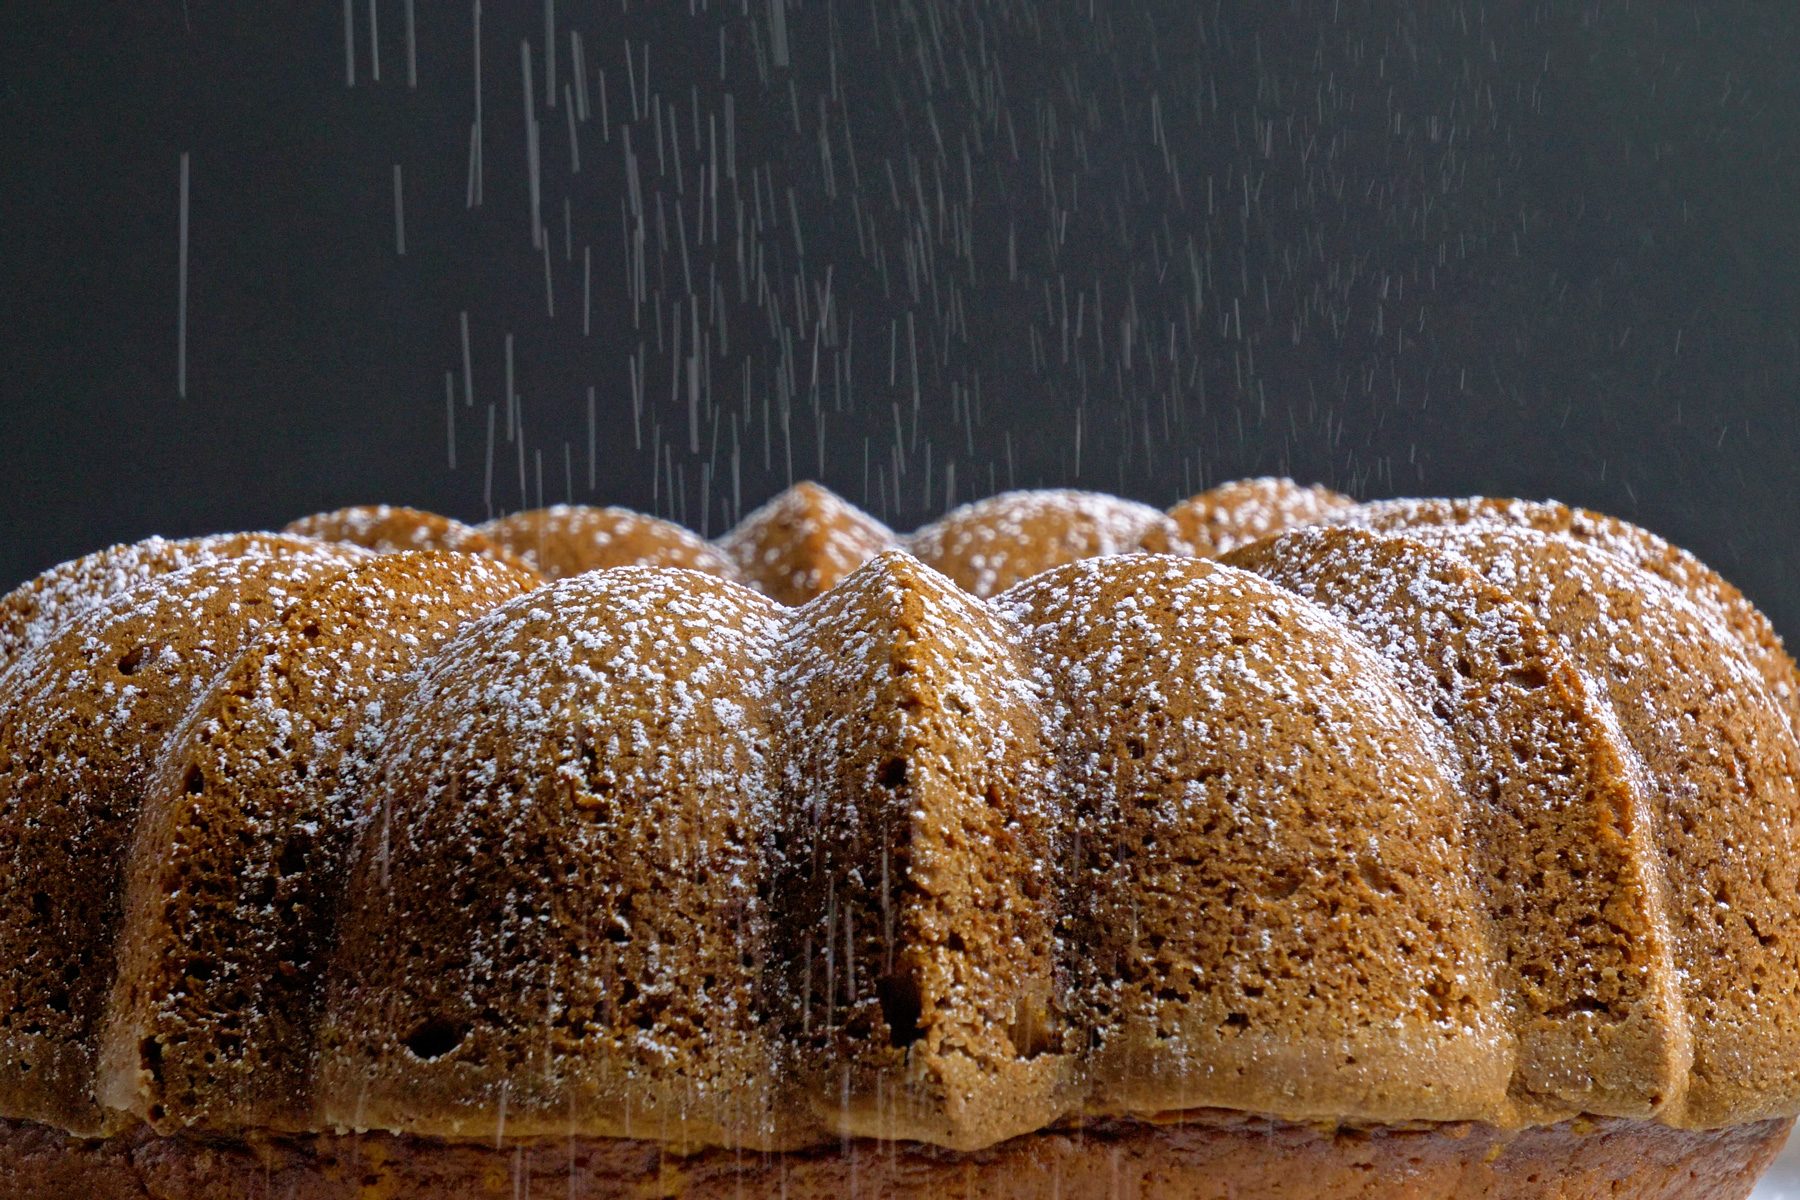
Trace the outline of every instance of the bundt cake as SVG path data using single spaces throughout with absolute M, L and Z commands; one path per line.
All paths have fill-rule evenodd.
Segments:
M 1251 480 L 1157 510 L 1085 492 L 1007 493 L 902 536 L 810 483 L 777 498 L 716 542 L 627 511 L 560 506 L 471 528 L 408 510 L 344 510 L 271 533 L 120 546 L 51 570 L 0 605 L 0 1077 L 0 1194 L 94 1200 L 685 1197 L 1744 1198 L 1800 1111 L 1799 676 L 1765 618 L 1701 562 L 1628 523 L 1551 503 L 1350 500 L 1283 481 Z

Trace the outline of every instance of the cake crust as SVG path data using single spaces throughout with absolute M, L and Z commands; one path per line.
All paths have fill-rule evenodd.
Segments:
M 768 1155 L 722 1149 L 675 1159 L 655 1142 L 623 1139 L 547 1139 L 506 1143 L 457 1143 L 385 1134 L 325 1134 L 251 1142 L 157 1135 L 141 1127 L 102 1141 L 82 1141 L 41 1124 L 0 1121 L 0 1190 L 20 1200 L 466 1200 L 482 1197 L 551 1196 L 573 1200 L 760 1200 L 841 1200 L 850 1196 L 952 1200 L 1517 1200 L 1743 1200 L 1787 1136 L 1792 1121 L 1775 1120 L 1708 1131 L 1678 1130 L 1648 1122 L 1614 1119 L 1568 1122 L 1510 1132 L 1468 1123 L 1331 1129 L 1211 1111 L 1169 1125 L 1120 1120 L 1025 1135 L 980 1152 L 959 1153 L 913 1143 L 851 1142 L 843 1146 Z
M 1247 544 L 1212 562 L 1188 542 L 1141 554 L 1173 516 L 1085 492 L 1012 493 L 966 506 L 894 548 L 832 534 L 850 506 L 802 486 L 762 515 L 816 595 L 790 606 L 693 532 L 618 510 L 560 508 L 524 515 L 534 545 L 637 563 L 552 581 L 441 551 L 392 556 L 285 534 L 138 544 L 57 568 L 0 603 L 25 651 L 0 678 L 0 946 L 0 1196 L 130 1197 L 771 1196 L 1501 1197 L 1744 1196 L 1800 1109 L 1800 943 L 1791 934 L 1800 878 L 1800 683 L 1779 642 L 1729 584 L 1636 528 L 1544 504 L 1441 500 L 1335 510 L 1316 528 L 1284 531 L 1280 484 L 1241 509 Z M 713 572 L 671 566 L 674 553 L 711 556 Z

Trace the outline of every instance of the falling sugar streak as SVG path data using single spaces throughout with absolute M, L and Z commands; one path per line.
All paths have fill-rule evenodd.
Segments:
M 405 0 L 405 22 L 409 89 L 417 90 L 417 69 L 415 19 L 415 0 Z
M 445 408 L 448 469 L 453 471 L 457 468 L 456 447 L 456 425 L 454 395 L 454 376 L 452 371 L 445 371 Z
M 185 151 L 180 157 L 179 209 L 178 322 L 178 397 L 185 398 L 187 393 L 188 264 L 189 230 L 190 154 Z
M 401 164 L 397 163 L 393 165 L 393 190 L 396 255 L 402 257 L 406 254 L 402 169 Z
M 354 49 L 354 32 L 355 24 L 353 0 L 343 0 L 343 20 L 346 87 L 355 87 Z
M 380 83 L 380 62 L 377 0 L 369 0 L 368 13 L 370 48 L 371 81 Z

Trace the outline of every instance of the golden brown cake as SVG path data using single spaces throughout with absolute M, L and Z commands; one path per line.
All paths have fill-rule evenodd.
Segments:
M 1793 727 L 1800 731 L 1800 673 L 1765 616 L 1734 587 L 1696 557 L 1644 529 L 1608 515 L 1555 503 L 1480 498 L 1459 500 L 1401 500 L 1370 503 L 1338 515 L 1338 519 L 1380 529 L 1487 523 L 1522 526 L 1592 544 L 1658 577 L 1701 607 L 1708 619 L 1724 622 L 1789 715 Z
M 362 505 L 316 514 L 295 520 L 284 528 L 285 533 L 334 542 L 351 544 L 382 553 L 430 550 L 448 550 L 481 555 L 516 568 L 525 567 L 525 562 L 484 533 L 461 522 L 433 513 L 406 507 L 383 505 Z
M 800 605 L 837 585 L 844 577 L 881 551 L 900 545 L 895 532 L 816 483 L 802 481 L 748 515 L 716 544 L 736 564 L 743 581 L 783 604 Z
M 334 938 L 336 912 L 328 900 L 340 892 L 350 843 L 384 741 L 385 717 L 398 711 L 412 684 L 411 671 L 469 619 L 542 583 L 535 575 L 460 553 L 403 551 L 360 563 L 322 582 L 261 628 L 163 744 L 161 764 L 142 792 L 135 851 L 127 861 L 116 953 L 119 974 L 100 1047 L 102 1100 L 111 1109 L 140 1112 L 158 1124 L 307 1129 L 312 1115 L 307 1097 L 320 978 Z M 149 851 L 169 845 L 183 848 L 179 856 Z
M 992 596 L 1025 579 L 1056 566 L 1086 558 L 1141 550 L 1146 540 L 1154 540 L 1161 551 L 1192 554 L 1171 518 L 1145 505 L 1111 496 L 1070 490 L 1029 490 L 1004 493 L 960 507 L 912 534 L 905 543 L 908 550 L 977 596 Z
M 1226 558 L 1321 606 L 1383 652 L 1414 709 L 1429 715 L 1449 750 L 1462 795 L 1478 800 L 1466 817 L 1489 920 L 1503 959 L 1496 964 L 1517 1056 L 1509 1086 L 1512 1100 L 1526 1109 L 1567 1109 L 1647 1116 L 1682 1088 L 1685 1054 L 1657 864 L 1655 839 L 1630 817 L 1654 802 L 1606 704 L 1550 630 L 1514 598 L 1485 580 L 1471 562 L 1409 536 L 1338 527 L 1297 530 L 1233 553 Z M 1546 847 L 1555 857 L 1553 884 L 1541 871 L 1525 869 Z
M 54 567 L 0 599 L 0 672 L 26 651 L 35 648 L 80 612 L 149 579 L 188 567 L 227 559 L 336 554 L 347 561 L 358 554 L 354 549 L 335 552 L 309 538 L 283 534 L 245 533 L 172 541 L 154 537 L 137 543 L 117 545 Z
M 617 507 L 559 505 L 502 516 L 480 527 L 479 531 L 550 579 L 565 578 L 596 569 L 629 565 L 684 567 L 735 579 L 738 573 L 730 560 L 706 542 L 679 525 Z
M 1318 485 L 1300 485 L 1286 478 L 1261 477 L 1228 482 L 1179 503 L 1167 511 L 1175 533 L 1191 552 L 1204 557 L 1219 557 L 1238 547 L 1293 526 L 1315 522 L 1355 504 L 1351 498 Z M 1159 532 L 1145 539 L 1144 548 L 1156 552 L 1183 552 L 1180 546 L 1164 541 L 1166 535 Z
M 482 557 L 442 550 L 383 554 L 282 534 L 120 547 L 52 571 L 0 603 L 12 661 L 0 660 L 0 906 L 0 1195 L 98 1200 L 449 1200 L 453 1197 L 1181 1197 L 1229 1200 L 1744 1198 L 1800 1111 L 1800 879 L 1794 665 L 1760 613 L 1701 563 L 1629 524 L 1562 506 L 1504 501 L 1300 502 L 1294 485 L 1249 480 L 1170 510 L 1070 492 L 999 496 L 904 539 L 811 484 L 778 498 L 713 546 L 650 518 L 528 515 L 550 582 Z M 1223 514 L 1203 528 L 1222 562 L 1195 555 L 1181 512 Z
M 112 948 L 120 913 L 119 866 L 131 849 L 142 796 L 163 764 L 163 743 L 219 672 L 231 665 L 261 625 L 284 611 L 289 597 L 348 568 L 344 553 L 321 546 L 323 553 L 219 559 L 158 576 L 81 611 L 0 676 L 0 853 L 10 864 L 0 927 L 0 1030 L 0 1110 L 84 1134 L 104 1132 L 114 1121 L 94 1097 L 96 1054 L 112 978 Z

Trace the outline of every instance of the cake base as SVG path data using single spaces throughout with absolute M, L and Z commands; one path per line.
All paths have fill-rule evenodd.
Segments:
M 22 1200 L 433 1200 L 605 1200 L 654 1197 L 853 1200 L 895 1197 L 1013 1200 L 1456 1200 L 1477 1197 L 1511 1200 L 1742 1200 L 1784 1142 L 1791 1120 L 1768 1121 L 1713 1131 L 1685 1131 L 1621 1119 L 1584 1120 L 1508 1133 L 1474 1123 L 1334 1130 L 1211 1111 L 1168 1124 L 1110 1121 L 1022 1136 L 985 1151 L 961 1154 L 914 1144 L 859 1141 L 837 1148 L 772 1155 L 715 1151 L 682 1160 L 664 1156 L 655 1142 L 614 1139 L 539 1140 L 495 1146 L 380 1134 L 304 1136 L 245 1142 L 187 1136 L 161 1137 L 143 1128 L 102 1141 L 84 1141 L 38 1124 L 0 1121 L 0 1195 Z

